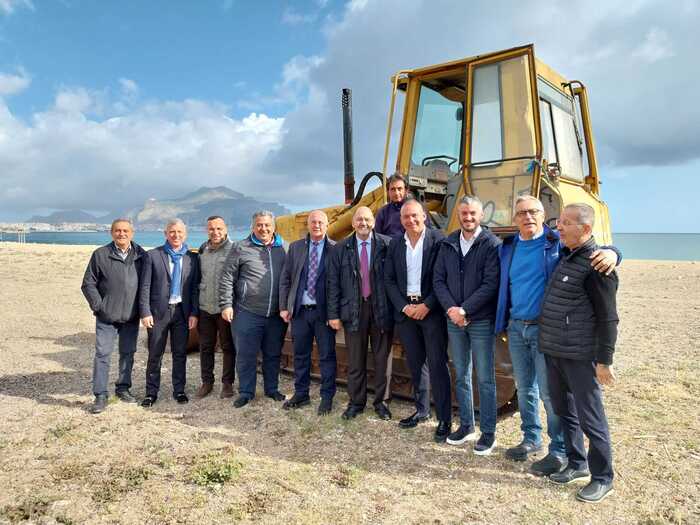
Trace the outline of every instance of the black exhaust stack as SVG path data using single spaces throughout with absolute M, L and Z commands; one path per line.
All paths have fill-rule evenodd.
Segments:
M 343 87 L 342 92 L 343 133 L 344 161 L 344 175 L 345 203 L 348 204 L 353 201 L 355 192 L 354 187 L 355 183 L 354 174 L 353 151 L 352 138 L 352 94 L 351 90 Z

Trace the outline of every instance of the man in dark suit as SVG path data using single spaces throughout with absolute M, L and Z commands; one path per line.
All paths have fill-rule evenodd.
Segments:
M 156 402 L 160 385 L 160 377 L 162 360 L 169 333 L 172 358 L 172 375 L 173 397 L 180 405 L 189 402 L 185 393 L 186 373 L 186 347 L 189 331 L 196 327 L 199 313 L 198 284 L 198 260 L 196 254 L 189 252 L 185 243 L 187 232 L 185 224 L 179 219 L 172 219 L 167 224 L 164 232 L 166 240 L 164 245 L 147 252 L 147 258 L 144 264 L 139 297 L 139 307 L 142 324 L 148 329 L 148 356 L 146 378 L 146 395 L 141 404 L 144 407 L 150 407 Z
M 294 353 L 295 392 L 291 399 L 287 400 L 282 407 L 287 410 L 298 408 L 310 404 L 309 392 L 312 348 L 315 339 L 318 347 L 321 377 L 321 400 L 318 410 L 318 415 L 326 415 L 332 411 L 332 401 L 336 391 L 335 381 L 336 374 L 335 331 L 328 325 L 326 303 L 326 269 L 332 248 L 336 243 L 327 237 L 328 217 L 322 210 L 314 210 L 308 215 L 307 224 L 309 234 L 304 238 L 291 243 L 280 279 L 279 298 L 281 310 L 280 315 L 285 322 L 291 322 Z
M 403 236 L 393 238 L 389 247 L 385 270 L 387 294 L 394 309 L 394 317 L 398 334 L 407 356 L 414 386 L 416 410 L 412 415 L 399 421 L 400 428 L 413 428 L 430 417 L 430 405 L 419 397 L 423 366 L 427 360 L 439 424 L 435 433 L 435 442 L 444 442 L 451 430 L 451 394 L 446 341 L 447 337 L 443 313 L 432 286 L 433 265 L 444 235 L 440 230 L 426 229 L 426 214 L 420 202 L 408 199 L 401 207 L 400 218 L 405 231 Z
M 384 402 L 387 383 L 386 371 L 391 342 L 393 321 L 385 291 L 384 278 L 384 262 L 390 238 L 373 232 L 374 218 L 370 209 L 363 206 L 355 211 L 352 221 L 354 233 L 335 246 L 328 270 L 327 306 L 329 325 L 337 331 L 343 326 L 349 361 L 348 380 L 348 391 L 350 402 L 342 417 L 349 420 L 363 412 L 366 404 L 367 362 L 368 344 L 370 341 L 374 358 L 374 412 L 382 419 L 391 420 L 391 413 Z

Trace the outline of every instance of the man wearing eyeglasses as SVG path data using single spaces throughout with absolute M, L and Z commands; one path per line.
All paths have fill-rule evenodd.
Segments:
M 562 246 L 558 233 L 544 225 L 544 207 L 538 199 L 529 195 L 523 195 L 516 199 L 514 221 L 520 233 L 504 239 L 499 251 L 501 269 L 498 302 L 495 329 L 496 333 L 507 332 L 508 342 L 516 385 L 523 437 L 521 443 L 506 450 L 506 457 L 515 461 L 523 461 L 543 448 L 539 415 L 539 400 L 543 401 L 547 419 L 547 430 L 550 440 L 547 456 L 532 464 L 530 469 L 533 474 L 545 476 L 562 471 L 567 463 L 562 425 L 552 406 L 549 393 L 545 360 L 539 349 L 539 318 L 546 285 L 561 257 Z M 599 272 L 609 274 L 621 258 L 620 252 L 612 246 L 591 253 L 591 265 Z

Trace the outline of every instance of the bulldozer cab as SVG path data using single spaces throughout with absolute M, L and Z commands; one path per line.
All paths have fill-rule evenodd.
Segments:
M 607 208 L 599 197 L 599 184 L 585 88 L 579 81 L 570 82 L 535 58 L 533 45 L 508 50 L 418 69 L 399 72 L 394 77 L 389 121 L 391 126 L 395 104 L 403 99 L 403 116 L 394 171 L 404 175 L 414 196 L 424 202 L 435 225 L 449 232 L 459 227 L 455 205 L 464 194 L 477 195 L 484 204 L 484 224 L 498 234 L 515 232 L 513 220 L 514 203 L 518 196 L 528 194 L 538 196 L 545 206 L 546 220 L 553 224 L 564 205 L 573 202 L 585 202 L 593 206 L 598 216 L 595 234 L 599 242 L 611 242 Z M 391 130 L 387 134 L 383 174 L 387 176 L 387 162 Z

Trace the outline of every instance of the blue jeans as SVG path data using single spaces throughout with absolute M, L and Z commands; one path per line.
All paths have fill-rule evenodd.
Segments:
M 544 356 L 539 350 L 539 327 L 535 324 L 525 324 L 519 320 L 510 319 L 507 330 L 509 350 L 513 367 L 513 375 L 516 383 L 518 402 L 524 441 L 538 444 L 542 442 L 542 428 L 539 416 L 539 399 L 544 403 L 547 419 L 547 431 L 550 439 L 549 453 L 565 458 L 566 454 L 562 424 L 560 419 L 556 414 L 553 408 L 550 397 L 547 378 L 547 369 Z
M 460 426 L 474 426 L 474 412 L 472 388 L 472 361 L 474 361 L 478 383 L 480 429 L 482 433 L 495 433 L 497 410 L 494 355 L 495 354 L 493 321 L 488 320 L 474 321 L 463 328 L 455 325 L 447 319 L 450 358 L 455 369 L 455 386 L 457 399 L 459 406 Z
M 118 339 L 119 359 L 119 370 L 116 385 L 116 392 L 126 391 L 131 388 L 134 357 L 137 347 L 137 341 L 139 326 L 139 320 L 125 323 L 105 323 L 96 318 L 96 349 L 93 367 L 93 395 L 108 395 L 108 381 L 111 357 L 115 344 L 115 340 Z
M 231 327 L 237 351 L 237 357 L 236 366 L 239 379 L 239 394 L 250 399 L 255 397 L 257 374 L 257 353 L 262 352 L 262 370 L 265 395 L 271 395 L 278 392 L 278 386 L 281 352 L 284 341 L 287 325 L 276 313 L 268 317 L 252 313 L 242 309 L 237 310 Z

